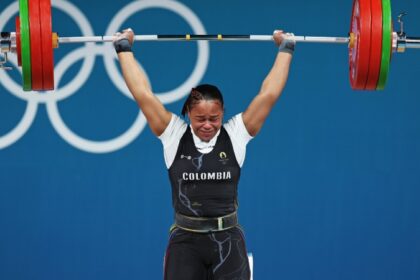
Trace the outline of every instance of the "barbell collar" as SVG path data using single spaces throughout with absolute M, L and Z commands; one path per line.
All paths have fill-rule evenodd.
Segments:
M 14 32 L 1 32 L 0 39 L 0 51 L 1 53 L 16 52 L 16 33 Z
M 2 53 L 6 53 L 11 51 L 11 32 L 1 32 L 0 35 L 0 52 Z
M 12 52 L 16 52 L 16 32 L 1 32 L 0 39 L 0 52 L 5 53 Z
M 396 52 L 401 53 L 405 52 L 405 50 L 409 48 L 414 49 L 420 49 L 420 37 L 407 37 L 404 35 L 399 35 L 402 33 L 398 33 L 394 32 L 393 47 L 393 51 Z

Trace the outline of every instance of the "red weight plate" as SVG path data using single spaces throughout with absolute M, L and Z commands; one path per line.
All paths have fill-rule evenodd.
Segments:
M 52 41 L 52 25 L 51 4 L 51 0 L 39 0 L 40 15 L 41 33 L 42 50 L 43 70 L 43 74 L 44 90 L 54 90 L 54 63 Z
M 382 0 L 371 0 L 372 23 L 371 26 L 371 48 L 369 68 L 369 72 L 367 80 L 365 90 L 376 90 L 377 85 L 379 77 L 381 67 L 382 47 L 382 34 L 383 30 L 382 19 Z
M 352 88 L 358 90 L 364 90 L 365 88 L 369 72 L 369 68 L 371 44 L 371 0 L 354 0 L 350 32 L 356 36 L 354 47 L 349 47 L 349 56 L 350 80 Z
M 16 31 L 16 49 L 18 64 L 19 67 L 22 66 L 21 46 L 21 42 L 20 27 L 20 18 L 18 15 L 15 19 Z
M 43 67 L 42 56 L 41 33 L 40 21 L 39 6 L 39 0 L 28 0 L 29 8 L 30 37 L 31 63 L 32 90 L 39 91 L 43 91 Z

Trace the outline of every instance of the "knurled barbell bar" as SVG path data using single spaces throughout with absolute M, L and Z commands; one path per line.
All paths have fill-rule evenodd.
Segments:
M 348 44 L 349 72 L 351 87 L 356 90 L 380 90 L 384 89 L 388 76 L 392 52 L 403 52 L 408 48 L 420 48 L 420 37 L 407 37 L 403 30 L 402 13 L 398 18 L 401 28 L 399 32 L 393 31 L 391 7 L 391 0 L 354 0 L 353 4 L 349 36 L 342 37 L 295 36 L 296 42 Z M 0 49 L 5 58 L 0 62 L 0 68 L 11 69 L 3 65 L 7 62 L 7 53 L 16 52 L 18 59 L 18 65 L 22 67 L 23 90 L 45 91 L 54 89 L 54 74 L 53 49 L 64 43 L 111 42 L 114 36 L 59 37 L 57 33 L 52 33 L 51 0 L 19 0 L 19 15 L 16 19 L 16 32 L 1 32 L 0 43 Z M 273 41 L 272 35 L 188 35 L 136 35 L 134 41 L 194 41 L 200 40 L 215 41 Z

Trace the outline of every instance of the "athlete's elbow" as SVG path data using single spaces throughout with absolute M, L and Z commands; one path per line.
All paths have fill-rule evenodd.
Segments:
M 274 101 L 280 96 L 282 92 L 284 87 L 284 83 L 275 82 L 268 80 L 269 81 L 264 81 L 261 88 L 260 93 L 261 94 L 271 98 L 275 100 Z
M 265 88 L 261 89 L 260 94 L 261 98 L 262 96 L 264 101 L 265 106 L 269 106 L 271 108 L 277 101 L 281 94 L 281 90 L 274 88 L 266 87 L 268 88 Z

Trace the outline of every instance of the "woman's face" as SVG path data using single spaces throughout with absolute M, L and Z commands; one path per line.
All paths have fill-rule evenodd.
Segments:
M 211 140 L 216 134 L 222 125 L 223 113 L 223 109 L 220 101 L 216 100 L 203 100 L 193 105 L 188 114 L 192 128 L 196 136 L 197 136 L 203 141 L 207 142 Z

